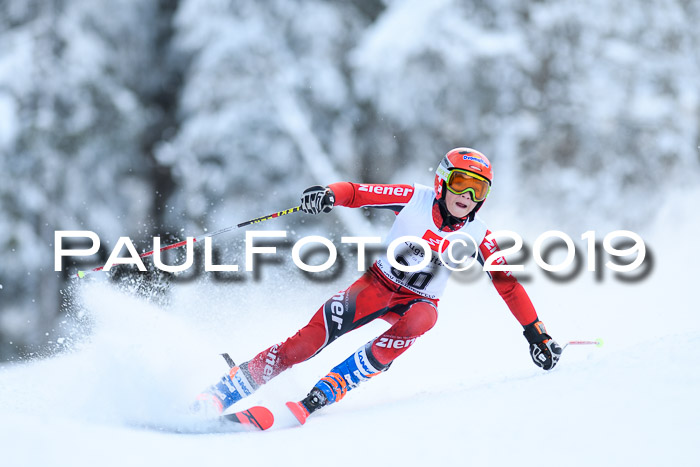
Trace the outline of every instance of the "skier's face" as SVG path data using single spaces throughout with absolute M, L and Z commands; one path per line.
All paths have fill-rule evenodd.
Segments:
M 445 203 L 450 214 L 458 218 L 464 218 L 474 209 L 477 204 L 472 198 L 469 192 L 459 195 L 454 194 L 448 190 L 446 190 Z

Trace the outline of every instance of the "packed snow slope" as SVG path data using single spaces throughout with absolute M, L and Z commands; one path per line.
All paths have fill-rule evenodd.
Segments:
M 512 465 L 615 466 L 698 465 L 700 422 L 700 320 L 692 292 L 695 282 L 687 257 L 681 259 L 668 234 L 697 231 L 697 225 L 669 226 L 669 220 L 683 217 L 684 211 L 662 213 L 658 226 L 643 233 L 654 254 L 654 271 L 646 280 L 631 284 L 618 281 L 608 272 L 601 283 L 585 272 L 566 284 L 555 284 L 535 272 L 526 287 L 548 329 L 558 341 L 604 338 L 605 346 L 568 346 L 555 370 L 546 373 L 531 364 L 522 330 L 484 276 L 473 284 L 452 281 L 442 302 L 438 323 L 396 362 L 388 372 L 352 391 L 344 400 L 317 413 L 302 427 L 296 427 L 282 404 L 287 400 L 298 400 L 336 363 L 387 327 L 375 322 L 340 339 L 317 356 L 281 375 L 237 407 L 265 403 L 276 415 L 276 425 L 267 432 L 189 435 L 160 432 L 143 426 L 182 426 L 190 422 L 185 409 L 196 393 L 226 372 L 226 363 L 216 354 L 226 351 L 240 362 L 294 333 L 327 297 L 348 283 L 308 284 L 297 273 L 268 269 L 261 281 L 223 285 L 201 282 L 173 287 L 171 304 L 162 308 L 115 290 L 109 282 L 85 283 L 77 292 L 82 302 L 75 312 L 66 350 L 52 357 L 8 364 L 0 368 L 0 449 L 5 466 L 80 466 L 297 465 L 302 466 L 435 465 L 506 466 Z M 697 252 L 689 257 L 697 263 Z

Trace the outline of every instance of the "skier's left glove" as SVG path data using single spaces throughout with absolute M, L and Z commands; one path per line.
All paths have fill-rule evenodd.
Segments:
M 335 197 L 333 191 L 329 188 L 318 185 L 307 188 L 304 192 L 301 199 L 301 210 L 306 213 L 313 214 L 318 214 L 322 212 L 329 213 L 333 208 L 335 201 Z
M 545 370 L 550 370 L 556 366 L 562 352 L 562 348 L 546 332 L 544 324 L 538 320 L 524 327 L 523 334 L 530 344 L 529 349 L 534 363 Z

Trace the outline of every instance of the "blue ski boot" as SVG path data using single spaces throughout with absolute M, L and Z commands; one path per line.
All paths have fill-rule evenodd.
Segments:
M 334 368 L 325 376 L 315 384 L 305 399 L 298 402 L 287 402 L 286 405 L 300 423 L 304 424 L 309 415 L 319 409 L 340 400 L 352 389 L 356 387 L 361 383 L 387 370 L 390 365 L 383 365 L 374 359 L 370 351 L 372 340 Z
M 219 382 L 213 385 L 197 396 L 197 400 L 193 406 L 193 411 L 201 414 L 206 417 L 219 415 L 232 405 L 242 399 L 252 394 L 259 386 L 254 383 L 248 372 L 247 362 L 241 365 L 233 367 L 228 374 L 224 375 Z

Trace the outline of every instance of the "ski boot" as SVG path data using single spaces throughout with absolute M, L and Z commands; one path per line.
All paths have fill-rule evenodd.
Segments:
M 220 415 L 229 407 L 240 400 L 252 394 L 259 386 L 254 383 L 247 369 L 247 362 L 241 365 L 231 368 L 228 374 L 224 375 L 219 382 L 213 385 L 197 396 L 196 401 L 192 407 L 193 412 L 198 413 L 207 418 Z
M 304 424 L 309 415 L 325 406 L 341 400 L 349 391 L 365 381 L 387 370 L 390 365 L 383 365 L 374 359 L 370 351 L 372 341 L 354 353 L 344 361 L 332 369 L 329 373 L 316 383 L 307 396 L 302 401 L 296 402 L 290 401 L 285 404 L 300 424 Z

